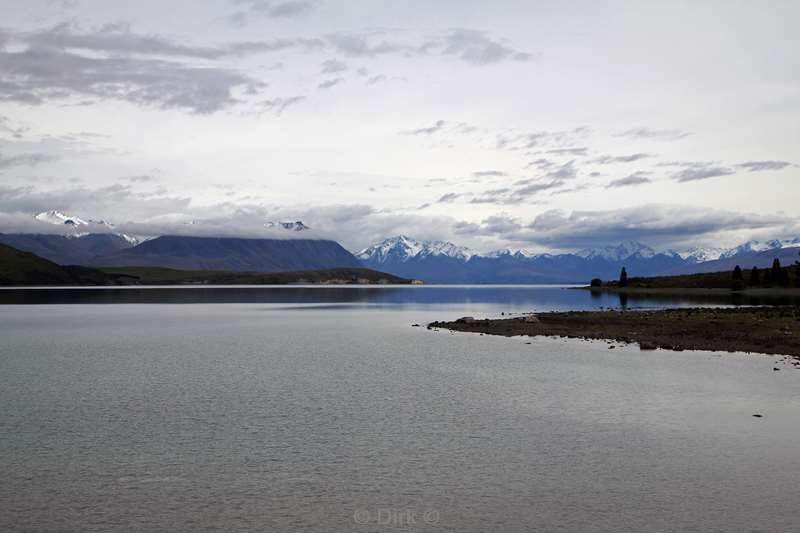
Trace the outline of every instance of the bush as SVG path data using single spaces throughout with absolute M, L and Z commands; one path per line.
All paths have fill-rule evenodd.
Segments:
M 602 280 L 599 278 L 593 278 L 590 283 L 590 286 L 593 287 L 601 287 L 602 285 Z

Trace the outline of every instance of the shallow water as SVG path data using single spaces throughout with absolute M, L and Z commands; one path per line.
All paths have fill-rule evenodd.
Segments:
M 614 305 L 613 299 L 596 301 L 582 291 L 510 288 L 432 294 L 430 288 L 372 292 L 348 289 L 271 289 L 268 303 L 88 304 L 0 305 L 0 531 L 19 531 L 783 531 L 797 531 L 800 497 L 795 490 L 800 468 L 800 372 L 770 356 L 700 352 L 641 352 L 635 347 L 608 348 L 607 343 L 541 338 L 505 338 L 431 331 L 410 325 L 465 315 Z M 186 298 L 138 290 L 138 298 L 168 297 L 168 301 L 221 301 L 252 297 L 219 289 L 186 291 Z M 629 306 L 661 306 L 666 302 L 628 301 Z

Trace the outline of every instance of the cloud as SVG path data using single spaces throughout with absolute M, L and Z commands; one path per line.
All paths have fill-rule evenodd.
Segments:
M 374 57 L 380 55 L 397 53 L 405 50 L 408 51 L 408 47 L 396 43 L 392 43 L 384 39 L 377 43 L 373 43 L 372 34 L 342 33 L 334 33 L 326 36 L 326 42 L 336 51 L 346 56 L 353 57 Z
M 276 19 L 297 17 L 313 11 L 316 7 L 316 2 L 301 0 L 291 0 L 275 3 L 264 0 L 235 0 L 233 3 L 240 6 L 244 6 L 244 9 L 235 12 L 228 17 L 228 21 L 235 26 L 242 26 L 248 24 L 252 18 L 269 18 Z
M 374 85 L 381 82 L 386 81 L 386 78 L 387 79 L 385 75 L 376 75 L 371 77 L 366 80 L 366 85 Z
M 59 158 L 53 155 L 41 153 L 26 153 L 8 156 L 5 156 L 0 152 L 0 171 L 10 168 L 20 166 L 34 166 L 57 159 Z
M 588 147 L 579 147 L 577 148 L 560 148 L 547 150 L 546 153 L 550 154 L 559 155 L 564 155 L 583 156 L 587 155 L 588 151 Z
M 550 210 L 538 216 L 527 227 L 531 241 L 563 248 L 578 248 L 638 240 L 654 245 L 681 242 L 713 233 L 748 230 L 781 226 L 791 221 L 787 217 L 750 214 L 722 210 L 657 204 L 638 207 L 604 211 L 574 211 L 568 214 L 559 210 Z
M 437 200 L 437 203 L 448 203 L 453 201 L 463 195 L 456 193 L 447 193 L 443 195 Z
M 781 170 L 793 164 L 785 161 L 765 160 L 767 161 L 751 161 L 738 164 L 737 166 L 751 172 L 764 171 L 774 171 Z
M 261 104 L 265 110 L 274 112 L 276 116 L 280 116 L 288 107 L 295 105 L 305 100 L 307 96 L 300 95 L 295 96 L 285 97 L 279 97 L 263 101 Z
M 626 163 L 635 162 L 647 158 L 654 157 L 654 154 L 644 153 L 635 153 L 633 154 L 617 156 L 604 155 L 591 160 L 591 163 L 603 164 Z
M 443 120 L 437 120 L 432 126 L 420 128 L 404 132 L 400 132 L 407 135 L 431 135 L 438 132 L 442 131 L 445 127 L 447 123 Z
M 326 74 L 333 74 L 346 71 L 348 67 L 346 63 L 342 61 L 334 59 L 329 59 L 322 63 L 321 73 Z
M 634 139 L 659 140 L 672 141 L 684 138 L 692 134 L 693 133 L 677 129 L 653 129 L 645 127 L 641 127 L 639 128 L 633 128 L 617 134 L 614 136 Z
M 165 109 L 184 109 L 197 113 L 210 113 L 239 102 L 234 92 L 254 93 L 266 84 L 230 68 L 213 66 L 197 67 L 180 60 L 157 57 L 143 57 L 139 55 L 210 57 L 215 55 L 206 48 L 189 48 L 157 38 L 131 34 L 125 27 L 104 27 L 93 33 L 75 34 L 69 26 L 60 25 L 48 31 L 27 33 L 19 36 L 26 48 L 0 49 L 0 100 L 37 105 L 49 100 L 62 100 L 78 97 L 99 100 L 114 99 L 140 105 Z
M 322 82 L 318 85 L 318 89 L 324 90 L 329 89 L 344 82 L 346 80 L 342 77 L 335 78 L 329 79 Z
M 488 177 L 500 177 L 507 176 L 507 173 L 502 171 L 496 170 L 486 170 L 484 171 L 477 171 L 472 173 L 472 176 L 477 178 Z
M 483 66 L 498 63 L 510 59 L 516 61 L 528 61 L 532 56 L 528 53 L 522 52 L 487 36 L 487 32 L 462 28 L 458 28 L 445 35 L 440 40 L 428 42 L 423 45 L 423 50 L 440 49 L 443 54 L 456 56 L 463 61 L 474 66 Z
M 699 163 L 687 167 L 672 174 L 672 179 L 681 182 L 687 182 L 703 180 L 711 178 L 725 176 L 735 174 L 733 169 L 726 167 L 708 164 Z
M 584 139 L 591 133 L 591 129 L 585 125 L 568 130 L 554 131 L 541 131 L 530 133 L 524 133 L 506 132 L 495 135 L 495 146 L 498 149 L 517 150 L 527 150 L 538 148 L 548 147 L 552 149 L 561 148 L 576 149 L 573 145 Z
M 640 185 L 653 182 L 648 176 L 652 174 L 651 172 L 643 171 L 638 171 L 624 178 L 614 180 L 607 184 L 606 188 L 616 188 Z

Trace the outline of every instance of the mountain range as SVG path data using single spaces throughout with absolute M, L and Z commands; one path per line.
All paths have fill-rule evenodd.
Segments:
M 760 241 L 749 241 L 733 248 L 694 248 L 681 252 L 657 250 L 635 241 L 561 254 L 537 253 L 509 249 L 478 253 L 446 241 L 421 241 L 402 235 L 386 239 L 353 255 L 335 241 L 301 237 L 297 234 L 310 229 L 301 221 L 264 223 L 277 238 L 250 239 L 172 236 L 136 237 L 114 233 L 114 224 L 66 215 L 58 211 L 48 211 L 34 216 L 41 223 L 70 227 L 65 234 L 0 234 L 0 242 L 37 255 L 61 265 L 167 267 L 176 269 L 274 272 L 318 269 L 366 267 L 406 278 L 420 279 L 430 283 L 585 283 L 596 277 L 607 280 L 616 279 L 623 265 L 631 276 L 654 276 L 730 270 L 738 263 L 742 268 L 767 267 L 776 256 L 786 265 L 799 258 L 800 239 Z M 105 229 L 102 233 L 85 231 L 97 228 Z M 287 238 L 280 238 L 280 232 L 286 232 Z
M 523 251 L 501 250 L 480 254 L 447 242 L 437 241 L 418 241 L 403 235 L 387 239 L 354 254 L 365 266 L 405 277 L 419 278 L 431 283 L 584 283 L 592 278 L 615 279 L 624 265 L 630 275 L 649 276 L 727 270 L 738 264 L 743 268 L 768 267 L 777 256 L 785 265 L 799 259 L 800 239 L 787 240 L 751 241 L 730 249 L 695 249 L 682 253 L 667 250 L 659 252 L 642 243 L 630 242 L 564 254 L 534 254 Z

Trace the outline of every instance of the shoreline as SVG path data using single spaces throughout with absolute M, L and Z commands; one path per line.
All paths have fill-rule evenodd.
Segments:
M 779 306 L 775 307 L 669 309 L 653 311 L 619 311 L 615 310 L 552 312 L 525 315 L 520 317 L 496 319 L 479 319 L 464 317 L 454 321 L 436 321 L 427 325 L 428 329 L 442 329 L 502 336 L 549 336 L 612 341 L 626 344 L 637 343 L 644 350 L 661 348 L 674 351 L 695 350 L 754 353 L 790 356 L 796 359 L 795 368 L 800 368 L 800 306 Z

